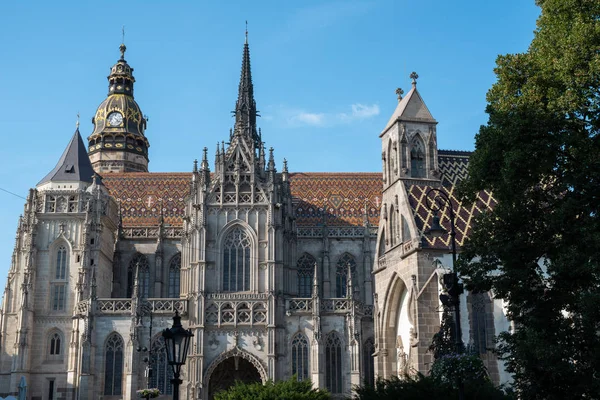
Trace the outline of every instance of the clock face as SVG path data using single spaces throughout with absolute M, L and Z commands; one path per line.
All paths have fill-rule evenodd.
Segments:
M 123 117 L 121 113 L 117 112 L 113 112 L 109 114 L 107 119 L 110 126 L 120 126 L 123 121 Z

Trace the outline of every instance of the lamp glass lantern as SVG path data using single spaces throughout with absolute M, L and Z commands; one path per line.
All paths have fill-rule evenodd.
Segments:
M 444 228 L 442 227 L 440 223 L 440 218 L 436 210 L 433 217 L 431 227 L 424 233 L 427 235 L 434 238 L 441 237 L 447 234 L 449 232 Z
M 191 331 L 183 328 L 181 324 L 181 317 L 176 309 L 175 315 L 173 318 L 173 324 L 171 329 L 165 329 L 162 334 L 165 341 L 165 344 L 167 355 L 168 364 L 172 366 L 175 377 L 180 374 L 181 366 L 185 364 L 191 339 L 194 336 Z

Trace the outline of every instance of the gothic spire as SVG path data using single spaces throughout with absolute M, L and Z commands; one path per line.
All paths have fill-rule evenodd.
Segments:
M 242 135 L 252 139 L 258 149 L 260 143 L 260 139 L 257 132 L 256 123 L 256 118 L 258 114 L 253 92 L 253 86 L 251 73 L 249 47 L 248 43 L 247 30 L 246 31 L 246 38 L 243 51 L 243 56 L 240 80 L 238 91 L 238 97 L 235 110 L 235 120 L 234 135 Z

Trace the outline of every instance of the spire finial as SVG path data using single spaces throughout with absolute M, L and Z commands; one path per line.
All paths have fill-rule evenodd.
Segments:
M 413 87 L 416 87 L 417 82 L 416 82 L 419 77 L 419 75 L 415 72 L 414 71 L 409 75 L 410 79 L 412 79 L 412 83 Z
M 80 114 L 81 113 L 77 112 L 76 128 L 78 130 L 79 130 L 80 122 Z
M 245 23 L 246 27 L 245 32 L 245 44 L 248 44 L 248 23 L 246 19 Z
M 124 55 L 126 50 L 126 47 L 124 43 L 125 33 L 125 28 L 123 24 L 122 29 L 122 42 L 119 48 L 121 53 L 121 59 L 124 59 Z
M 395 92 L 398 98 L 399 103 L 402 99 L 402 96 L 404 93 L 403 89 L 399 88 L 397 88 Z

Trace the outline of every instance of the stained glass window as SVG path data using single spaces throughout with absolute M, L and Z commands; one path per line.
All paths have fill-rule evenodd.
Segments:
M 246 291 L 250 290 L 250 272 L 251 268 L 250 255 L 251 240 L 247 233 L 242 228 L 234 228 L 226 237 L 224 241 L 222 277 L 223 277 L 223 291 L 229 292 L 242 291 Z
M 345 252 L 340 258 L 337 263 L 336 268 L 336 298 L 342 298 L 348 296 L 347 288 L 348 290 L 348 268 L 350 268 L 354 276 L 356 269 L 356 262 L 353 256 Z
M 163 336 L 157 336 L 152 343 L 152 375 L 150 379 L 150 387 L 158 388 L 162 394 L 172 395 L 173 391 L 172 385 L 170 381 L 173 377 L 172 369 L 168 364 L 165 344 Z
M 116 333 L 111 334 L 106 343 L 105 350 L 105 360 L 104 383 L 104 395 L 122 395 L 122 385 L 123 369 L 124 353 L 123 355 L 124 343 L 122 337 Z
M 51 283 L 51 306 L 53 311 L 64 311 L 66 307 L 67 293 L 68 259 L 68 254 L 66 246 L 60 246 L 57 251 L 56 256 L 56 261 L 54 274 Z
M 169 265 L 169 283 L 168 298 L 180 298 L 180 276 L 181 258 L 181 254 L 179 253 L 172 258 Z
M 296 376 L 299 381 L 308 379 L 309 375 L 309 366 L 308 362 L 309 346 L 306 336 L 298 332 L 292 339 L 292 353 L 291 351 L 292 359 L 292 374 Z
M 326 369 L 325 367 L 326 375 L 326 386 L 327 390 L 334 394 L 342 392 L 342 347 L 340 338 L 334 331 L 327 336 L 325 353 L 326 357 Z
M 305 253 L 300 258 L 297 263 L 298 285 L 298 297 L 312 297 L 312 290 L 314 270 L 316 262 L 315 258 L 310 255 Z
M 133 288 L 136 271 L 136 268 L 139 268 L 138 273 L 138 284 L 139 296 L 147 298 L 149 295 L 150 278 L 149 263 L 147 257 L 142 254 L 137 253 L 131 261 L 129 265 L 128 274 L 128 282 L 127 297 L 131 297 L 133 293 Z

